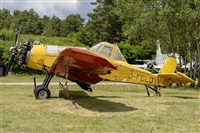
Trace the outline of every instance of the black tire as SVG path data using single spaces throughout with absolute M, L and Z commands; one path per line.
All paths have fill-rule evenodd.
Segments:
M 51 94 L 49 89 L 42 85 L 38 86 L 34 89 L 35 98 L 38 99 L 45 99 L 50 98 Z

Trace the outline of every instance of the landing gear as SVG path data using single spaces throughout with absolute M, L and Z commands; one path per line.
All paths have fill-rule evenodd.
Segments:
M 50 98 L 51 94 L 49 89 L 42 85 L 38 86 L 34 89 L 35 98 L 38 99 L 45 99 Z
M 154 92 L 155 90 L 155 95 L 157 96 L 161 96 L 160 89 L 161 88 L 156 86 L 152 87 L 147 85 L 144 86 L 146 86 L 147 94 L 149 97 L 150 95 L 148 88 L 149 90 L 149 88 L 153 90 Z
M 35 85 L 34 94 L 36 99 L 45 99 L 50 98 L 51 94 L 50 90 L 48 88 L 49 82 L 50 84 L 51 78 L 55 75 L 49 74 L 45 77 L 45 79 L 42 85 L 40 85 L 36 87 L 36 82 L 34 78 L 34 87 Z

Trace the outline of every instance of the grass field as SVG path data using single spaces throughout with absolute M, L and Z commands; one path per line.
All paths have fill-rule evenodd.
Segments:
M 2 86 L 0 88 L 0 108 L 1 106 L 0 115 L 1 115 L 0 122 L 0 133 L 17 133 L 21 132 L 25 133 L 64 132 L 91 132 L 89 133 L 98 132 L 160 132 L 200 132 L 200 91 L 181 88 L 182 89 L 173 88 L 175 89 L 162 89 L 162 97 L 158 97 L 154 96 L 148 97 L 146 95 L 145 87 L 138 85 L 127 85 L 123 86 L 117 85 L 102 85 L 92 86 L 94 92 L 90 93 L 83 91 L 77 86 L 69 86 L 70 92 L 77 105 L 78 109 L 74 109 L 70 100 L 64 97 L 59 97 L 58 93 L 60 89 L 59 86 L 49 86 L 52 94 L 52 98 L 44 100 L 35 100 L 33 93 L 33 86 Z M 4 78 L 0 80 L 2 82 L 10 81 Z M 154 95 L 152 91 L 150 95 Z M 16 81 L 20 81 L 17 78 Z
M 44 80 L 45 76 L 46 75 L 15 75 L 9 74 L 8 76 L 4 77 L 0 77 L 0 82 L 33 82 L 34 80 L 35 77 L 37 82 L 42 82 Z M 66 80 L 67 79 L 63 79 L 55 76 L 56 77 L 52 78 L 51 82 L 59 82 L 57 81 L 65 82 Z

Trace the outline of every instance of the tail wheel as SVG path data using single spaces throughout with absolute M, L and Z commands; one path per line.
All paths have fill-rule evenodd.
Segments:
M 51 94 L 49 89 L 42 85 L 38 86 L 34 89 L 35 98 L 38 99 L 45 99 L 50 98 Z

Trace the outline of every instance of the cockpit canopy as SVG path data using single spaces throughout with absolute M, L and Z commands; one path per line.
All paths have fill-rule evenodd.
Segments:
M 91 51 L 101 56 L 103 56 L 110 59 L 114 60 L 118 60 L 121 61 L 126 62 L 125 58 L 124 57 L 117 46 L 114 45 L 107 42 L 102 42 L 96 45 L 91 48 L 90 47 L 90 51 Z

